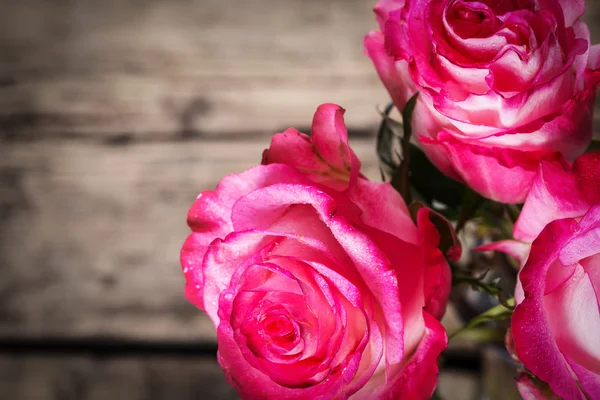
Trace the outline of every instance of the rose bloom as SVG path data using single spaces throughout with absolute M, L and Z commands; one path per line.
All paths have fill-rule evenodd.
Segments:
M 360 174 L 360 162 L 348 144 L 342 108 L 327 103 L 318 108 L 313 121 L 312 138 L 292 129 L 274 136 L 270 147 L 263 155 L 263 163 L 242 173 L 225 177 L 214 191 L 202 192 L 189 211 L 188 223 L 192 231 L 182 248 L 181 261 L 186 280 L 186 295 L 189 300 L 208 314 L 217 329 L 218 360 L 228 380 L 244 399 L 425 399 L 431 397 L 437 382 L 437 358 L 448 342 L 446 334 L 438 319 L 444 312 L 450 288 L 449 267 L 437 247 L 440 237 L 429 218 L 429 209 L 419 210 L 419 227 L 414 224 L 402 199 L 388 183 L 372 183 Z
M 498 249 L 515 255 L 523 263 L 515 296 L 517 306 L 513 314 L 511 328 L 516 355 L 526 368 L 549 386 L 556 395 L 568 399 L 600 399 L 600 152 L 581 155 L 571 167 L 565 162 L 542 162 L 515 228 L 514 235 L 519 241 L 506 241 L 486 246 L 483 250 Z M 520 391 L 525 399 L 552 398 L 538 396 L 532 381 L 523 376 L 518 381 Z
M 600 45 L 590 47 L 589 31 L 585 23 L 579 21 L 585 10 L 585 0 L 380 0 L 375 9 L 381 32 L 373 31 L 365 39 L 365 49 L 397 107 L 402 110 L 409 97 L 418 91 L 420 95 L 413 117 L 413 126 L 422 147 L 432 162 L 445 174 L 468 185 L 485 197 L 508 203 L 519 203 L 524 201 L 541 159 L 557 160 L 561 155 L 572 161 L 586 149 L 592 134 L 592 109 L 600 71 Z

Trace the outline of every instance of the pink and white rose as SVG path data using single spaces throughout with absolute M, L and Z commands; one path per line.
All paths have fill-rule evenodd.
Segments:
M 412 220 L 402 199 L 388 183 L 373 183 L 360 174 L 360 162 L 349 146 L 342 108 L 326 103 L 318 108 L 313 121 L 312 138 L 292 129 L 274 136 L 270 147 L 263 155 L 263 163 L 242 173 L 225 177 L 214 191 L 202 191 L 189 212 L 188 223 L 192 231 L 182 248 L 181 262 L 186 280 L 186 295 L 189 300 L 208 314 L 217 329 L 219 362 L 228 380 L 244 399 L 397 399 L 428 399 L 432 394 L 437 384 L 437 358 L 447 343 L 447 336 L 438 319 L 443 314 L 450 289 L 449 267 L 437 246 L 440 239 L 425 208 L 418 213 L 418 227 Z
M 567 399 L 600 399 L 600 152 L 582 154 L 571 166 L 563 162 L 542 162 L 515 228 L 514 235 L 519 241 L 507 241 L 484 247 L 485 250 L 498 249 L 512 254 L 521 260 L 522 266 L 515 295 L 517 305 L 513 315 L 511 327 L 515 353 L 524 366 L 549 386 L 557 396 Z M 525 376 L 518 384 L 522 393 L 535 393 L 536 387 Z M 552 398 L 531 396 L 526 398 Z
M 557 160 L 561 155 L 572 161 L 586 149 L 592 134 L 592 108 L 600 74 L 600 45 L 591 46 L 587 25 L 579 20 L 585 9 L 585 0 L 380 0 L 375 9 L 381 31 L 372 31 L 365 39 L 365 49 L 397 107 L 401 109 L 415 92 L 420 92 L 413 119 L 413 127 L 423 149 L 434 164 L 447 175 L 466 184 L 486 197 L 506 203 L 521 203 L 525 198 L 542 159 Z

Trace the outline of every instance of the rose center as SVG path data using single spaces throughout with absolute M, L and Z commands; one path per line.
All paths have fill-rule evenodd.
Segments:
M 531 0 L 479 0 L 479 2 L 487 5 L 493 10 L 496 15 L 503 15 L 509 12 L 519 10 L 528 10 L 532 11 L 535 7 L 535 3 Z
M 266 336 L 281 345 L 287 343 L 293 343 L 297 336 L 294 324 L 290 320 L 289 318 L 283 315 L 267 315 L 262 322 L 262 329 Z
M 457 13 L 457 17 L 462 20 L 466 22 L 479 23 L 485 19 L 485 14 L 481 12 L 477 12 L 469 9 L 460 9 Z
M 493 34 L 501 23 L 494 15 L 493 11 L 485 4 L 477 2 L 475 3 L 457 1 L 451 4 L 448 10 L 447 19 L 455 34 L 465 39 L 487 37 Z

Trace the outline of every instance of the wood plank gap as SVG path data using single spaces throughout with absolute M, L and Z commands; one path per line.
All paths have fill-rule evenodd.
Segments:
M 108 135 L 93 134 L 85 135 L 67 131 L 61 132 L 46 132 L 41 135 L 33 134 L 34 129 L 27 128 L 7 129 L 2 128 L 2 118 L 0 118 L 0 143 L 21 143 L 42 142 L 66 140 L 82 143 L 96 143 L 111 146 L 118 146 L 149 143 L 175 143 L 185 141 L 198 141 L 210 143 L 215 142 L 233 142 L 266 139 L 277 133 L 281 133 L 290 127 L 275 130 L 271 132 L 247 130 L 243 132 L 235 131 L 224 132 L 217 135 L 206 133 L 200 130 L 183 130 L 172 132 L 147 132 L 143 135 L 126 132 L 118 132 Z M 349 128 L 348 133 L 350 139 L 363 139 L 374 138 L 377 127 L 375 123 L 372 128 L 367 127 Z M 311 127 L 293 127 L 303 133 L 310 134 Z
M 20 354 L 50 355 L 54 356 L 58 355 L 69 356 L 81 354 L 106 357 L 121 357 L 133 355 L 138 356 L 165 356 L 188 357 L 215 357 L 217 350 L 217 342 L 206 340 L 185 342 L 181 341 L 155 340 L 139 340 L 107 337 L 67 338 L 40 338 L 0 337 L 0 354 Z
M 107 358 L 117 358 L 134 356 L 139 357 L 172 357 L 191 358 L 216 357 L 218 347 L 216 342 L 210 341 L 201 341 L 187 342 L 183 341 L 129 340 L 120 338 L 102 337 L 90 337 L 77 339 L 0 337 L 0 355 L 25 355 L 70 357 L 76 355 L 82 355 Z M 448 370 L 479 371 L 482 365 L 482 353 L 480 348 L 450 348 L 443 353 L 442 360 L 443 369 Z

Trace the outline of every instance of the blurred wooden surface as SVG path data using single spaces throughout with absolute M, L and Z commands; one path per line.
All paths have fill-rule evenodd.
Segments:
M 0 129 L 2 136 L 23 139 L 92 137 L 104 139 L 108 137 L 163 138 L 176 140 L 182 137 L 267 136 L 288 126 L 307 125 L 317 104 L 336 101 L 348 109 L 348 120 L 351 126 L 371 129 L 378 118 L 375 108 L 377 102 L 386 102 L 386 95 L 362 49 L 362 37 L 375 25 L 369 1 L 361 0 L 168 0 L 90 0 L 68 1 L 22 0 L 11 4 L 0 15 L 0 43 L 3 61 L 0 70 Z
M 215 400 L 233 400 L 238 398 L 234 389 L 228 385 L 223 374 L 214 358 L 204 358 L 194 359 L 175 357 L 139 357 L 129 356 L 114 358 L 96 358 L 84 356 L 35 356 L 15 357 L 5 356 L 0 358 L 0 399 L 33 400 L 196 400 L 200 399 Z
M 206 318 L 184 300 L 177 252 L 187 233 L 185 214 L 198 192 L 213 188 L 224 174 L 238 172 L 257 163 L 272 134 L 289 126 L 308 127 L 317 104 L 331 100 L 344 106 L 350 131 L 362 133 L 352 143 L 363 160 L 367 175 L 378 179 L 373 140 L 369 135 L 378 123 L 376 108 L 388 99 L 367 57 L 362 54 L 362 37 L 374 24 L 368 0 L 246 0 L 101 1 L 97 0 L 61 1 L 25 0 L 11 3 L 0 15 L 0 266 L 0 335 L 67 336 L 96 335 L 194 340 L 212 337 L 213 328 Z M 589 14 L 588 21 L 598 21 L 599 7 Z M 599 42 L 598 24 L 589 24 Z
M 2 218 L 0 231 L 0 335 L 25 335 L 31 337 L 121 336 L 158 340 L 201 340 L 214 338 L 214 327 L 206 316 L 187 302 L 183 295 L 183 280 L 178 260 L 180 248 L 189 231 L 185 223 L 187 212 L 200 190 L 212 189 L 225 174 L 243 170 L 258 163 L 268 140 L 226 142 L 213 140 L 160 142 L 117 146 L 69 140 L 4 143 L 0 162 L 0 175 L 5 182 L 1 187 L 0 214 Z M 378 175 L 372 140 L 353 140 L 354 150 L 364 161 L 364 171 L 375 179 Z
M 128 356 L 113 358 L 97 358 L 82 356 L 28 356 L 22 357 L 0 356 L 0 399 L 35 400 L 219 400 L 238 400 L 236 393 L 227 383 L 215 359 L 207 358 L 194 359 L 170 357 L 136 357 Z M 456 372 L 441 372 L 439 385 L 445 400 L 457 400 L 474 399 L 479 389 L 477 379 L 471 374 Z
M 162 139 L 246 137 L 267 138 L 274 132 L 292 126 L 307 126 L 315 106 L 325 102 L 341 103 L 348 111 L 346 120 L 355 129 L 372 129 L 378 118 L 375 106 L 387 103 L 387 96 L 362 48 L 362 37 L 376 25 L 371 11 L 374 0 L 168 0 L 56 0 L 22 0 L 10 3 L 6 0 L 0 19 L 0 137 L 21 140 L 93 138 L 100 140 Z M 587 18 L 596 41 L 600 40 L 600 7 L 588 0 L 590 8 Z
M 200 190 L 212 189 L 223 175 L 240 171 L 257 163 L 272 134 L 292 125 L 306 131 L 318 103 L 335 102 L 345 106 L 353 144 L 371 178 L 378 178 L 372 133 L 379 118 L 375 108 L 386 103 L 388 98 L 362 48 L 362 38 L 375 24 L 370 10 L 375 0 L 55 0 L 5 0 L 0 13 L 0 337 L 81 338 L 105 337 L 157 341 L 199 342 L 214 339 L 214 327 L 204 315 L 185 301 L 178 257 L 180 247 L 188 231 L 185 222 L 186 212 Z M 0 399 L 151 399 L 234 398 L 214 360 L 187 360 L 160 358 L 37 357 L 0 356 Z M 440 385 L 451 389 L 445 399 L 471 398 L 475 390 L 454 375 L 443 374 Z M 600 4 L 589 1 L 587 18 L 595 42 L 600 42 Z
M 188 232 L 185 222 L 186 213 L 199 191 L 213 188 L 221 177 L 258 163 L 271 135 L 290 126 L 308 127 L 317 104 L 336 101 L 347 108 L 348 125 L 355 129 L 374 129 L 378 116 L 375 105 L 386 102 L 386 95 L 362 50 L 362 36 L 374 25 L 368 1 L 227 0 L 121 1 L 57 1 L 27 0 L 10 4 L 0 15 L 0 155 L 0 334 L 31 336 L 117 336 L 156 339 L 201 340 L 214 337 L 213 324 L 182 297 L 183 282 L 178 261 L 179 249 Z M 372 177 L 378 176 L 372 139 L 353 141 Z

